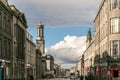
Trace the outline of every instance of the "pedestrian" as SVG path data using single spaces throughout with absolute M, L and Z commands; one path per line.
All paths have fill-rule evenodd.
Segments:
M 80 80 L 83 80 L 83 75 L 81 75 L 80 78 Z

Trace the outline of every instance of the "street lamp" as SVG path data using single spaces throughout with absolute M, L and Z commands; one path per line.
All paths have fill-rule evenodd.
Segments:
M 5 74 L 4 74 L 5 73 L 5 69 L 4 69 L 6 64 L 5 64 L 5 60 L 3 60 L 1 61 L 1 74 L 3 77 L 2 77 L 2 80 L 4 80 L 5 79 Z M 3 71 L 3 72 L 2 72 Z M 3 74 L 2 73 L 3 73 Z

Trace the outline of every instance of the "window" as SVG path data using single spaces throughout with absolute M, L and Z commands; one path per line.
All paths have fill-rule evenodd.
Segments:
M 4 24 L 3 28 L 6 32 L 7 30 L 7 16 L 8 15 L 4 14 Z
M 1 58 L 2 50 L 2 40 L 0 35 L 0 56 Z
M 115 18 L 111 19 L 111 33 L 116 33 L 120 32 L 120 18 Z
M 120 41 L 115 40 L 117 41 L 112 41 L 111 44 L 111 52 L 112 56 L 116 57 L 120 55 Z
M 17 35 L 16 33 L 17 37 L 16 35 L 17 47 L 17 54 L 16 55 L 18 59 L 20 59 L 24 60 L 25 58 L 24 53 L 24 49 L 25 37 L 25 33 L 23 29 L 19 26 L 17 26 L 16 29 Z
M 0 29 L 2 26 L 2 13 L 0 11 Z
M 37 28 L 37 36 L 39 36 L 40 35 L 39 28 L 38 26 Z
M 7 55 L 7 59 L 10 59 L 11 57 L 10 53 L 11 55 L 11 48 L 10 39 L 8 43 L 8 49 L 7 47 L 8 50 Z
M 7 58 L 7 51 L 8 53 L 7 48 L 7 39 L 5 37 L 4 44 L 4 57 Z
M 120 9 L 120 0 L 111 0 L 111 10 L 118 9 Z
M 11 33 L 11 22 L 9 17 L 7 24 L 8 26 L 8 32 Z

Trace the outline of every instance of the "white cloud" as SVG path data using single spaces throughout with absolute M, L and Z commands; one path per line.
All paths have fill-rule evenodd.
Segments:
M 99 4 L 100 4 L 101 0 L 9 0 L 10 5 L 11 4 L 15 4 L 15 7 L 16 5 L 18 9 L 22 10 L 26 14 L 28 22 L 29 25 L 33 25 L 34 26 L 40 22 L 40 21 L 45 24 L 49 26 L 54 26 L 71 25 L 84 26 L 93 24 L 93 20 L 96 14 L 97 9 Z
M 47 49 L 47 54 L 51 54 L 53 57 L 54 55 L 55 63 L 61 64 L 63 67 L 68 64 L 69 65 L 65 67 L 69 67 L 74 64 L 81 54 L 82 54 L 86 47 L 85 40 L 86 42 L 86 37 L 84 36 L 79 37 L 75 36 L 70 36 L 68 35 L 64 37 L 64 40 L 59 42 Z

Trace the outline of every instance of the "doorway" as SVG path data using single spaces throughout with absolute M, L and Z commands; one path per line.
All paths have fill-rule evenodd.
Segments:
M 113 77 L 115 78 L 118 78 L 118 70 L 113 70 L 113 75 L 114 73 Z

